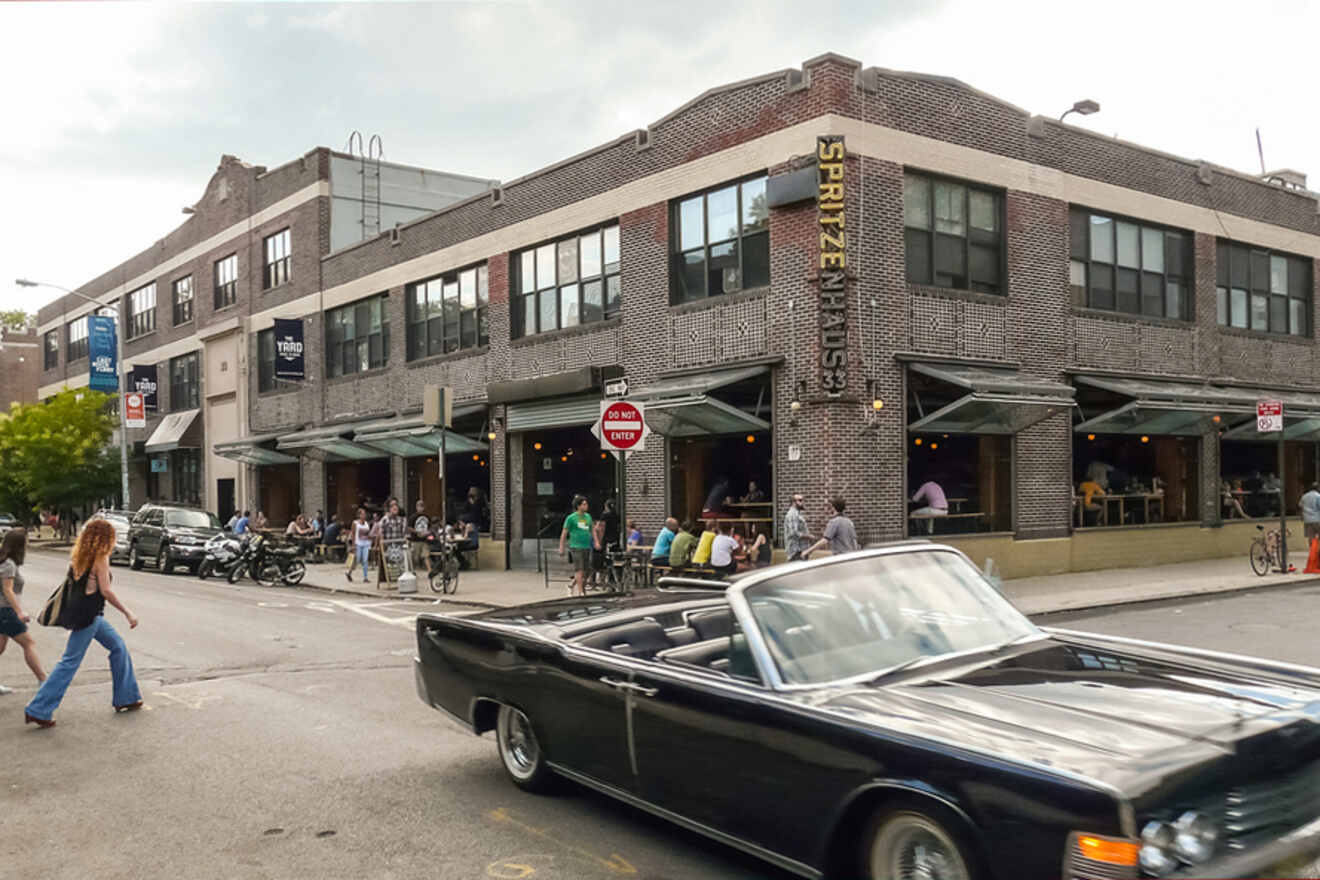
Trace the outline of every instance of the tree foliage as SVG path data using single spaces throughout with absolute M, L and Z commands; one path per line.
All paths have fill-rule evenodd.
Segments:
M 7 310 L 0 311 L 0 326 L 16 330 L 23 330 L 32 320 L 32 315 L 20 309 Z
M 8 415 L 0 418 L 0 506 L 28 516 L 46 506 L 63 510 L 95 502 L 118 491 L 120 479 L 119 454 L 108 446 L 117 421 L 110 394 L 87 390 L 64 390 L 45 403 L 14 404 Z

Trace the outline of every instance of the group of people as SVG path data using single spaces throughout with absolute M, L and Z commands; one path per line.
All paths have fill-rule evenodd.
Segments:
M 701 515 L 703 520 L 711 520 L 729 516 L 735 509 L 736 504 L 751 505 L 764 504 L 766 500 L 765 492 L 760 488 L 756 480 L 749 480 L 746 493 L 737 497 L 732 493 L 730 479 L 721 477 L 707 494 Z
M 1103 502 L 1096 500 L 1111 495 L 1120 495 L 1141 493 L 1162 496 L 1166 485 L 1160 476 L 1154 474 L 1147 483 L 1122 469 L 1097 459 L 1090 462 L 1082 478 L 1077 485 L 1076 494 L 1081 504 L 1083 524 L 1096 524 L 1104 515 Z M 1138 509 L 1133 508 L 1129 515 L 1135 515 Z
M 458 518 L 450 523 L 427 512 L 425 501 L 417 500 L 412 516 L 406 518 L 402 515 L 399 499 L 392 497 L 387 500 L 384 515 L 368 518 L 366 507 L 359 507 L 355 519 L 344 529 L 333 513 L 323 539 L 328 546 L 332 541 L 343 541 L 349 548 L 345 574 L 347 581 L 352 582 L 354 569 L 360 565 L 364 584 L 369 581 L 369 565 L 371 550 L 376 549 L 379 559 L 384 560 L 385 543 L 406 541 L 411 569 L 418 574 L 430 574 L 430 546 L 439 534 L 448 537 L 457 553 L 460 568 L 467 569 L 469 565 L 467 554 L 479 550 L 480 533 L 478 524 L 479 510 L 472 504 L 467 505 Z
M 1279 499 L 1283 488 L 1281 480 L 1272 472 L 1262 475 L 1259 470 L 1245 477 L 1220 478 L 1220 490 L 1224 517 L 1230 519 L 1238 518 L 1247 519 L 1264 516 L 1277 516 L 1279 511 Z
M 27 664 L 40 686 L 24 709 L 24 721 L 47 729 L 55 726 L 54 716 L 93 639 L 108 650 L 112 679 L 112 707 L 118 712 L 133 712 L 144 705 L 127 645 L 102 614 L 107 603 L 124 614 L 131 630 L 140 622 L 113 591 L 109 560 L 117 539 L 114 526 L 104 518 L 89 521 L 75 540 L 68 574 L 70 589 L 59 623 L 70 631 L 64 654 L 48 676 L 44 670 L 27 627 L 33 618 L 22 606 L 24 579 L 21 573 L 27 547 L 27 531 L 21 527 L 8 531 L 0 542 L 0 654 L 14 641 L 22 650 Z M 11 688 L 0 687 L 0 694 L 10 692 Z

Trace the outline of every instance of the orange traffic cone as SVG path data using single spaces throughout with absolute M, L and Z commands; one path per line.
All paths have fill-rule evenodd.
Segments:
M 1313 573 L 1320 574 L 1320 538 L 1313 537 L 1311 541 L 1310 550 L 1306 567 L 1303 573 Z

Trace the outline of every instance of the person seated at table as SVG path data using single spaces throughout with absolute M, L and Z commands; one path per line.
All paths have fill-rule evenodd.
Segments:
M 1102 508 L 1101 504 L 1094 501 L 1095 497 L 1102 497 L 1107 494 L 1103 487 L 1096 481 L 1088 479 L 1079 484 L 1079 492 L 1082 496 L 1082 507 L 1084 514 L 1084 525 L 1088 519 L 1087 514 L 1095 514 L 1089 518 L 1090 524 L 1097 524 Z
M 641 548 L 643 543 L 643 537 L 641 532 L 637 525 L 635 520 L 629 519 L 626 526 L 626 550 L 633 551 Z
M 737 568 L 735 554 L 739 548 L 737 539 L 730 535 L 728 526 L 717 522 L 715 526 L 715 536 L 712 541 L 711 547 L 710 564 L 718 576 L 725 577 L 734 573 Z
M 259 510 L 251 525 L 255 529 L 260 531 L 269 528 L 269 522 L 263 511 Z
M 713 545 L 718 533 L 715 531 L 716 521 L 710 520 L 705 522 L 704 529 L 699 536 L 697 547 L 692 556 L 692 564 L 697 565 L 710 565 Z
M 479 548 L 479 530 L 475 518 L 478 514 L 474 511 L 465 511 L 454 527 L 454 549 L 457 554 L 460 570 L 467 570 L 472 567 L 467 554 L 477 552 Z
M 323 511 L 317 510 L 315 515 L 310 519 L 309 524 L 312 530 L 313 536 L 319 536 L 324 530 L 326 522 L 324 516 Z
M 1129 473 L 1120 467 L 1115 467 L 1110 470 L 1108 485 L 1104 487 L 1108 494 L 1122 494 L 1128 492 L 1132 483 L 1132 479 Z
M 738 571 L 742 571 L 769 566 L 773 551 L 765 533 L 758 533 L 750 546 L 745 546 L 740 554 L 734 554 L 738 562 Z
M 730 496 L 730 487 L 728 478 L 722 476 L 712 488 L 705 499 L 702 514 L 703 519 L 712 519 L 723 515 L 725 506 Z
M 652 550 L 651 565 L 668 565 L 673 543 L 680 528 L 677 519 L 671 516 L 666 519 L 663 527 L 658 535 Z
M 687 567 L 691 560 L 697 545 L 696 524 L 687 519 L 682 525 L 677 533 L 672 539 L 666 562 L 674 572 L 680 571 Z
M 1086 476 L 1087 480 L 1096 483 L 1104 490 L 1108 490 L 1110 483 L 1110 473 L 1114 470 L 1113 466 L 1099 460 L 1094 460 L 1087 466 Z
M 765 493 L 759 487 L 755 480 L 749 480 L 747 493 L 740 498 L 741 503 L 759 503 L 765 501 Z
M 1240 518 L 1247 519 L 1251 518 L 1244 509 L 1239 498 L 1245 493 L 1242 487 L 1242 480 L 1238 479 L 1231 484 L 1226 480 L 1221 480 L 1221 487 L 1224 509 L 1229 518 Z
M 321 539 L 321 543 L 327 547 L 334 546 L 341 542 L 342 524 L 339 522 L 337 514 L 333 513 L 330 516 L 329 521 L 322 533 Z
M 914 511 L 909 516 L 926 518 L 927 532 L 933 534 L 934 529 L 934 518 L 948 515 L 948 503 L 946 494 L 940 485 L 933 481 L 927 481 L 919 487 L 910 500 L 912 504 L 925 504 Z
M 307 524 L 305 514 L 300 513 L 286 525 L 285 537 L 301 538 L 311 534 L 310 526 Z

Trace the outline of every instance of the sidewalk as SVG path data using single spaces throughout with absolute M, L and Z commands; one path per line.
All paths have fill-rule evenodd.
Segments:
M 1016 579 L 1003 582 L 1004 592 L 1029 616 L 1154 601 L 1303 584 L 1320 580 L 1320 575 L 1303 575 L 1307 553 L 1290 553 L 1298 573 L 1255 576 L 1245 556 L 1145 567 L 1134 567 Z M 418 594 L 400 596 L 395 590 L 376 590 L 373 585 L 344 581 L 342 565 L 312 565 L 303 586 L 345 594 L 431 602 L 441 599 L 443 604 L 458 607 L 505 607 L 563 597 L 566 591 L 557 584 L 546 590 L 542 575 L 534 571 L 478 571 L 461 573 L 457 593 L 446 597 L 431 592 L 424 578 L 419 579 Z

